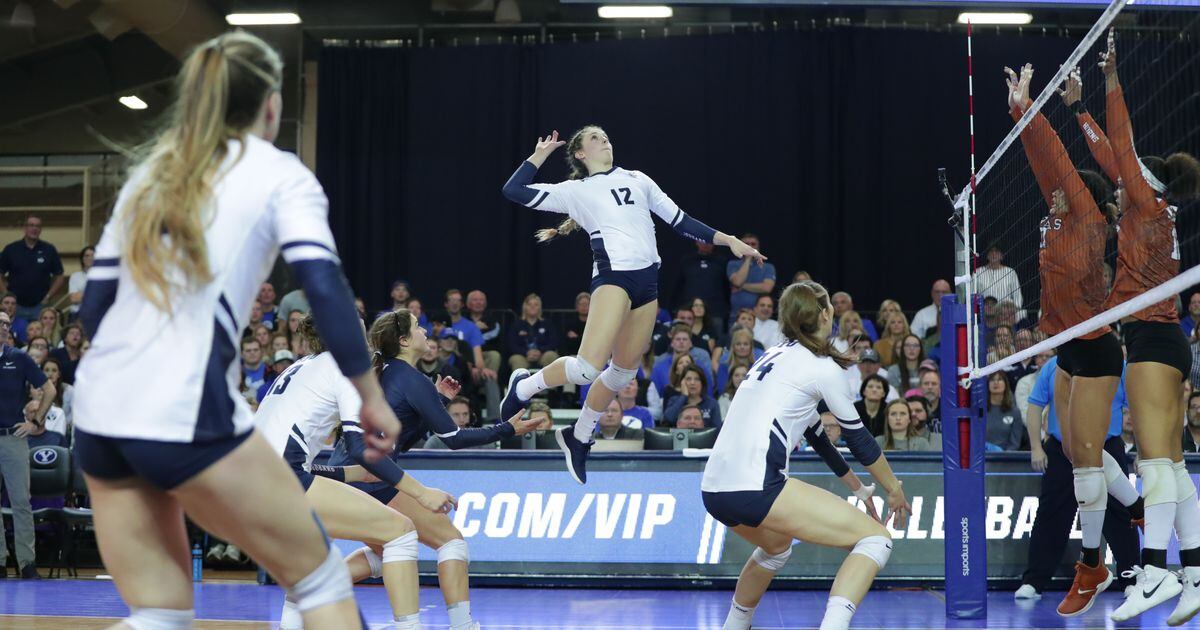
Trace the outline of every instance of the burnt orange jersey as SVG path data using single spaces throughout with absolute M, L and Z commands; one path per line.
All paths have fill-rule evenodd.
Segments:
M 1106 289 L 1101 268 L 1104 254 L 1107 224 L 1090 193 L 1084 185 L 1057 133 L 1042 114 L 1038 112 L 1021 135 L 1022 144 L 1050 212 L 1041 220 L 1039 262 L 1041 286 L 1041 317 L 1038 328 L 1048 335 L 1057 334 L 1096 315 L 1102 310 Z M 1054 212 L 1053 192 L 1062 189 L 1068 203 L 1065 211 Z M 1093 339 L 1110 332 L 1106 326 L 1079 337 L 1083 339 Z M 1019 119 L 1019 112 L 1013 112 L 1014 119 Z
M 1148 184 L 1142 174 L 1140 162 L 1134 150 L 1131 125 L 1122 90 L 1119 86 L 1107 92 L 1107 130 L 1126 199 L 1126 205 L 1118 225 L 1118 258 L 1113 289 L 1106 302 L 1106 307 L 1111 307 L 1134 298 L 1178 275 L 1180 267 L 1180 253 L 1175 224 L 1176 208 L 1167 204 Z M 1174 295 L 1135 313 L 1133 317 L 1140 320 L 1172 323 L 1179 322 Z
M 1103 130 L 1088 112 L 1084 111 L 1076 116 L 1084 137 L 1088 144 L 1089 150 L 1100 166 L 1104 174 L 1114 183 L 1118 181 L 1120 175 L 1114 154 L 1110 143 Z

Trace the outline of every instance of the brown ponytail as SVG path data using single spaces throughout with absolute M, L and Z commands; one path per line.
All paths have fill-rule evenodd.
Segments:
M 123 255 L 137 288 L 150 302 L 163 311 L 171 312 L 169 299 L 177 269 L 184 286 L 202 284 L 212 279 L 204 233 L 217 172 L 226 157 L 228 140 L 243 136 L 254 123 L 265 99 L 281 85 L 282 63 L 277 53 L 258 37 L 242 32 L 231 32 L 212 39 L 191 51 L 176 79 L 176 99 L 166 127 L 149 145 L 136 169 L 142 176 L 129 195 L 125 215 L 127 234 Z
M 304 316 L 299 325 L 297 332 L 301 339 L 306 349 L 308 354 L 315 355 L 321 354 L 325 351 L 325 347 L 317 329 L 315 321 L 311 313 Z
M 400 355 L 402 349 L 401 340 L 411 336 L 413 317 L 409 309 L 403 308 L 385 314 L 376 319 L 369 332 L 369 338 L 370 344 L 374 351 L 372 358 L 372 366 L 377 376 L 381 373 L 386 362 L 390 359 Z
M 570 171 L 568 179 L 573 180 L 579 180 L 589 176 L 585 163 L 576 157 L 575 153 L 581 149 L 583 140 L 587 131 L 593 129 L 600 129 L 595 125 L 585 125 L 572 135 L 566 146 L 566 158 Z M 539 230 L 534 234 L 538 242 L 547 242 L 556 238 L 571 233 L 580 227 L 574 219 L 568 218 L 560 223 L 557 227 Z
M 789 340 L 797 342 L 819 357 L 827 356 L 834 360 L 840 367 L 846 368 L 855 363 L 853 359 L 834 348 L 830 340 L 821 335 L 820 315 L 830 307 L 829 294 L 823 286 L 813 281 L 802 281 L 791 285 L 785 289 L 779 301 L 779 320 L 782 332 Z

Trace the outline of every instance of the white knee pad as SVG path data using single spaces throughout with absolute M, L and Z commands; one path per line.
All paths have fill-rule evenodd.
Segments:
M 772 572 L 776 572 L 783 568 L 788 560 L 792 552 L 791 547 L 780 553 L 772 555 L 764 551 L 762 548 L 756 547 L 752 553 L 751 558 L 761 567 Z
M 1078 510 L 1087 512 L 1105 511 L 1107 502 L 1107 485 L 1103 468 L 1095 467 L 1083 467 L 1073 469 L 1074 489 Z
M 378 578 L 382 577 L 382 558 L 377 554 L 369 546 L 365 546 L 359 549 L 369 566 L 370 572 L 370 577 L 374 578 Z
M 470 562 L 468 545 L 463 539 L 454 539 L 449 541 L 437 549 L 437 560 L 439 564 L 448 561 L 462 561 L 468 563 Z
M 1182 461 L 1178 462 L 1173 462 L 1172 466 L 1176 482 L 1176 502 L 1183 502 L 1190 499 L 1194 501 L 1197 493 L 1195 486 L 1187 470 L 1185 462 Z
M 382 563 L 386 563 L 412 561 L 416 561 L 418 556 L 418 534 L 413 530 L 384 544 L 382 558 Z
M 858 554 L 866 556 L 876 562 L 881 571 L 886 565 L 892 552 L 892 541 L 888 536 L 869 536 L 859 541 L 850 552 L 852 554 Z
M 1125 474 L 1122 471 L 1118 462 L 1106 451 L 1102 450 L 1103 471 L 1106 482 L 1111 485 L 1118 479 L 1125 478 Z
M 158 609 L 154 608 L 132 608 L 130 615 L 123 620 L 124 624 L 135 630 L 182 630 L 192 628 L 195 614 L 193 610 Z
M 610 362 L 609 366 L 601 373 L 599 377 L 602 383 L 610 390 L 617 393 L 636 377 L 637 369 L 629 369 L 620 367 L 615 364 Z
M 1177 502 L 1177 486 L 1175 472 L 1172 466 L 1173 462 L 1167 458 L 1156 458 L 1139 460 L 1138 465 L 1139 474 L 1142 478 L 1144 503 L 1147 507 L 1160 504 Z
M 337 548 L 331 547 L 325 561 L 311 573 L 300 581 L 287 592 L 303 613 L 333 603 L 353 598 L 352 584 L 348 570 Z
M 591 365 L 583 359 L 577 356 L 572 356 L 567 358 L 565 365 L 565 371 L 569 382 L 578 385 L 590 385 L 600 374 L 600 370 Z

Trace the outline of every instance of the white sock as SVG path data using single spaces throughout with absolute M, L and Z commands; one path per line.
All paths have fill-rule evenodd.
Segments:
M 518 398 L 523 401 L 527 401 L 535 395 L 548 388 L 544 378 L 544 371 L 540 370 L 531 376 L 519 382 L 516 387 Z
M 395 616 L 393 626 L 394 630 L 420 630 L 422 628 L 419 617 L 419 613 L 415 613 L 407 616 Z
M 1139 496 L 1137 490 L 1129 481 L 1128 477 L 1122 472 L 1118 463 L 1107 451 L 1102 451 L 1102 457 L 1104 473 L 1107 485 L 1107 492 L 1126 508 L 1135 503 Z
M 596 411 L 587 406 L 585 402 L 582 408 L 577 421 L 574 426 L 574 436 L 581 442 L 586 444 L 592 441 L 594 432 L 602 413 L 601 411 Z
M 735 600 L 731 600 L 731 606 L 724 624 L 721 630 L 750 630 L 755 607 L 748 607 L 740 605 Z
M 303 620 L 302 615 L 296 603 L 285 598 L 284 605 L 281 614 L 279 625 L 281 630 L 291 630 L 303 628 Z
M 1081 529 L 1083 533 L 1083 542 L 1082 547 L 1090 549 L 1099 549 L 1101 542 L 1103 525 L 1106 513 L 1102 510 L 1100 511 L 1080 511 L 1079 514 Z
M 848 630 L 850 622 L 856 610 L 856 606 L 848 599 L 840 596 L 831 596 L 828 601 L 824 617 L 820 626 L 820 630 Z
M 1177 496 L 1185 498 L 1177 501 L 1174 528 L 1182 550 L 1190 550 L 1200 547 L 1200 505 L 1197 501 L 1197 496 L 1190 475 L 1187 471 L 1185 462 L 1173 462 L 1177 488 Z
M 449 620 L 451 630 L 459 630 L 463 628 L 468 628 L 473 622 L 470 609 L 470 600 L 463 601 L 447 605 L 447 609 Z
M 1174 525 L 1177 504 L 1173 502 L 1166 502 L 1153 505 L 1145 505 L 1145 511 L 1146 515 L 1145 528 L 1144 547 L 1157 550 L 1166 550 L 1168 545 Z

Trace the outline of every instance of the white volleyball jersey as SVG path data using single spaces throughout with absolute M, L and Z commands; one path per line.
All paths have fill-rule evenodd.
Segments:
M 283 455 L 291 442 L 305 453 L 304 469 L 309 470 L 313 460 L 329 441 L 331 435 L 340 422 L 344 431 L 362 431 L 358 424 L 361 400 L 354 386 L 341 372 L 332 355 L 327 352 L 302 358 L 279 375 L 262 401 L 254 418 L 254 425 L 265 437 L 277 454 Z
M 771 348 L 754 363 L 735 396 L 704 470 L 701 489 L 708 492 L 754 491 L 778 482 L 787 475 L 789 455 L 808 427 L 819 424 L 818 403 L 823 400 L 842 426 L 853 428 L 862 426 L 844 370 L 828 357 L 818 357 L 797 342 L 788 342 Z
M 244 433 L 252 428 L 253 416 L 240 391 L 240 332 L 246 325 L 260 285 L 267 277 L 281 249 L 288 263 L 307 260 L 337 260 L 334 242 L 327 221 L 327 199 L 315 176 L 293 155 L 282 151 L 262 139 L 249 135 L 245 141 L 229 141 L 229 155 L 216 182 L 204 222 L 208 261 L 212 279 L 204 285 L 184 287 L 175 281 L 169 314 L 156 307 L 140 292 L 121 256 L 128 230 L 126 202 L 137 176 L 124 186 L 95 253 L 95 265 L 88 271 L 89 284 L 118 281 L 114 300 L 93 335 L 90 351 L 79 366 L 75 385 L 76 425 L 86 432 L 105 436 L 179 442 L 206 440 Z M 168 276 L 181 280 L 177 270 L 168 270 Z
M 526 205 L 534 209 L 567 214 L 588 232 L 594 258 L 593 275 L 606 270 L 630 271 L 643 269 L 660 262 L 651 212 L 673 227 L 685 217 L 683 211 L 644 173 L 615 167 L 608 171 L 594 174 L 583 179 L 551 184 L 529 184 L 529 188 L 541 191 Z

